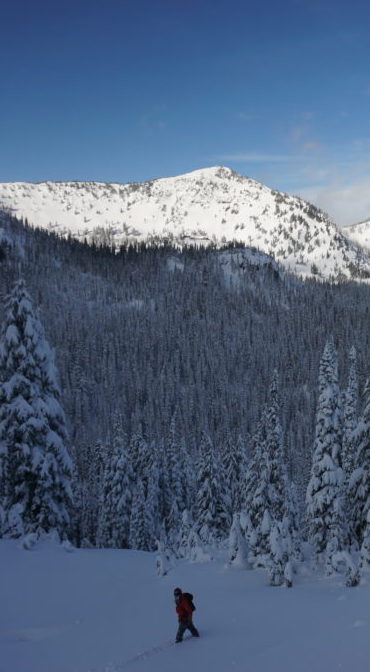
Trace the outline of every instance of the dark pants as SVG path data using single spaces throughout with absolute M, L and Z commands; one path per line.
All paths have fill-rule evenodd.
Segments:
M 177 633 L 176 638 L 176 642 L 181 642 L 185 631 L 187 629 L 189 629 L 192 635 L 196 637 L 199 637 L 199 633 L 193 624 L 191 620 L 181 620 L 183 621 L 179 621 L 179 624 Z

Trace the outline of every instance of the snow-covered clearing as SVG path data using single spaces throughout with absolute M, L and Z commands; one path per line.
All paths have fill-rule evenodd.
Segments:
M 1 540 L 0 545 L 0 672 L 13 672 L 184 672 L 202 670 L 218 672 L 369 672 L 370 666 L 370 585 L 366 580 L 357 588 L 344 588 L 342 577 L 319 578 L 308 573 L 298 575 L 293 589 L 268 587 L 264 570 L 243 571 L 226 569 L 222 561 L 195 565 L 181 560 L 164 578 L 157 575 L 154 554 L 134 551 L 106 550 L 76 550 L 69 553 L 47 541 L 28 551 L 21 549 L 16 541 Z M 193 593 L 197 609 L 194 620 L 201 634 L 200 639 L 187 640 L 177 646 L 173 644 L 177 625 L 173 602 L 173 588 L 177 585 Z

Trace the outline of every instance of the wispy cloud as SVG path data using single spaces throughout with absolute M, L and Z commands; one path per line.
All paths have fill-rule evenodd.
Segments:
M 303 123 L 292 127 L 288 135 L 288 141 L 292 148 L 294 154 L 305 155 L 317 154 L 324 151 L 324 145 L 317 137 L 313 130 L 311 123 Z M 310 119 L 314 118 L 311 115 Z
M 366 177 L 350 184 L 334 184 L 324 187 L 320 185 L 304 188 L 300 190 L 300 195 L 330 214 L 334 221 L 341 226 L 362 221 L 370 218 L 370 174 Z
M 337 224 L 341 226 L 370 218 L 370 137 L 359 137 L 338 145 L 326 142 L 316 128 L 314 114 L 308 112 L 301 116 L 301 121 L 291 126 L 284 136 L 287 152 L 266 151 L 262 146 L 260 151 L 231 152 L 218 155 L 215 160 L 248 174 L 271 187 L 293 194 L 299 195 L 313 203 L 328 213 Z

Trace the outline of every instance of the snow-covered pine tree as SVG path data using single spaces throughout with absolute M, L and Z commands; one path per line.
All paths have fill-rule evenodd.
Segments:
M 17 281 L 6 301 L 6 314 L 1 334 L 0 357 L 0 471 L 2 475 L 2 503 L 6 516 L 2 534 L 18 536 L 24 533 L 34 533 L 48 532 L 55 529 L 62 538 L 67 536 L 70 522 L 69 513 L 71 502 L 71 486 L 72 464 L 66 447 L 67 439 L 64 414 L 60 404 L 60 395 L 53 355 L 47 342 L 41 323 L 35 314 L 31 299 L 26 289 L 24 280 Z
M 262 412 L 253 441 L 253 454 L 247 470 L 245 500 L 247 513 L 249 513 L 254 531 L 253 539 L 251 544 L 253 552 L 256 556 L 270 554 L 270 528 L 266 532 L 264 521 L 267 514 L 271 522 L 275 521 L 284 526 L 285 539 L 289 534 L 293 540 L 286 547 L 299 547 L 296 518 L 297 513 L 291 485 L 288 476 L 283 445 L 283 435 L 280 420 L 280 407 L 278 393 L 278 375 L 276 369 L 273 374 L 269 392 L 269 400 Z
M 189 534 L 188 543 L 188 556 L 191 562 L 209 562 L 212 558 L 212 554 L 209 547 L 208 543 L 204 545 L 195 529 L 195 525 Z
M 224 440 L 221 453 L 223 474 L 227 487 L 228 495 L 225 501 L 227 508 L 230 521 L 233 519 L 233 514 L 241 511 L 241 504 L 240 489 L 243 473 L 241 461 L 242 457 L 239 451 L 240 443 L 237 444 L 229 437 Z
M 148 479 L 149 477 L 148 470 L 150 463 L 150 452 L 147 440 L 144 437 L 143 430 L 141 426 L 131 434 L 128 450 L 130 460 L 135 478 L 142 480 L 144 491 L 145 498 L 147 493 Z
M 269 394 L 269 398 L 266 410 L 266 415 L 265 419 L 266 425 L 266 446 L 269 476 L 269 485 L 268 489 L 269 507 L 270 514 L 274 520 L 282 521 L 284 517 L 289 512 L 289 484 L 283 446 L 283 440 L 282 429 L 279 416 L 280 412 L 280 406 L 278 392 L 278 374 L 276 368 L 273 373 Z
M 275 522 L 272 518 L 270 513 L 269 508 L 266 508 L 260 525 L 257 529 L 258 539 L 258 553 L 260 557 L 260 561 L 265 565 L 268 565 L 271 552 L 270 540 L 271 534 L 272 529 Z
M 249 540 L 253 530 L 252 523 L 250 517 L 244 509 L 240 514 L 239 518 L 242 531 L 248 542 Z
M 347 387 L 344 393 L 342 421 L 342 466 L 344 474 L 344 479 L 345 489 L 347 490 L 350 477 L 352 473 L 354 456 L 353 451 L 353 434 L 358 422 L 358 407 L 359 403 L 358 392 L 357 359 L 356 349 L 352 347 L 349 352 L 349 370 Z
M 130 522 L 130 527 L 129 542 L 130 548 L 138 550 L 149 550 L 150 544 L 148 537 L 146 515 L 144 488 L 143 482 L 139 479 L 136 484 L 133 498 Z
M 267 563 L 267 568 L 269 576 L 269 582 L 271 586 L 281 586 L 284 581 L 284 569 L 286 564 L 284 556 L 284 550 L 281 535 L 279 523 L 275 520 L 271 526 L 269 537 L 269 545 L 270 551 Z
M 5 524 L 5 512 L 3 507 L 1 503 L 0 505 L 0 539 L 3 535 L 3 531 Z M 0 476 L 0 481 L 1 479 L 1 474 Z
M 283 432 L 280 419 L 281 412 L 278 388 L 278 373 L 275 368 L 273 374 L 269 392 L 269 398 L 266 415 L 266 438 L 267 460 L 269 475 L 269 480 L 268 494 L 270 515 L 284 527 L 284 535 L 286 542 L 286 546 L 294 547 L 295 555 L 299 554 L 298 515 L 298 509 L 294 485 L 289 479 L 283 440 Z M 288 539 L 289 535 L 291 539 L 291 544 Z
M 367 514 L 366 520 L 366 524 L 364 532 L 363 539 L 360 556 L 360 569 L 370 570 L 370 509 Z
M 189 537 L 194 524 L 194 522 L 188 509 L 186 509 L 182 512 L 181 519 L 181 523 L 178 536 L 178 543 L 177 552 L 180 557 L 187 558 L 189 553 Z
M 82 483 L 79 477 L 76 463 L 73 458 L 73 453 L 72 456 L 72 462 L 73 466 L 72 470 L 71 485 L 73 504 L 70 516 L 70 528 L 71 532 L 70 537 L 72 542 L 78 547 L 80 547 L 82 540 L 82 518 L 83 510 L 82 489 L 83 491 Z
M 355 450 L 354 439 L 354 433 L 358 423 L 359 394 L 358 389 L 357 362 L 357 355 L 355 347 L 351 347 L 349 351 L 349 370 L 347 387 L 343 394 L 342 431 L 342 461 L 343 477 L 344 481 L 343 486 L 343 503 L 347 524 L 348 535 L 347 546 L 358 548 L 358 543 L 353 526 L 353 510 L 349 492 L 349 484 L 354 468 Z
M 355 587 L 359 585 L 360 581 L 360 570 L 351 554 L 347 551 L 344 551 L 343 554 L 345 559 L 344 562 L 346 566 L 346 570 L 345 575 L 346 576 L 345 585 L 348 587 Z
M 239 513 L 243 510 L 245 481 L 248 465 L 248 444 L 249 446 L 248 438 L 244 438 L 240 433 L 237 438 L 235 448 L 237 457 L 236 460 L 238 467 L 239 476 L 236 490 L 234 494 L 234 500 L 233 507 L 234 511 Z
M 249 550 L 247 541 L 240 525 L 240 513 L 234 513 L 233 520 L 230 530 L 229 539 L 229 558 L 228 562 L 229 566 L 244 569 L 252 569 L 248 559 Z
M 285 586 L 289 588 L 293 586 L 293 573 L 294 573 L 292 561 L 288 560 L 284 568 L 284 580 Z
M 316 414 L 315 434 L 313 460 L 310 479 L 307 490 L 307 512 L 309 531 L 309 539 L 313 545 L 318 557 L 325 554 L 326 570 L 330 571 L 332 555 L 344 549 L 347 536 L 342 494 L 343 473 L 340 464 L 341 439 L 340 426 L 340 407 L 338 377 L 337 355 L 332 338 L 326 343 L 320 363 L 319 378 L 319 391 Z
M 88 451 L 89 460 L 86 466 L 86 476 L 82 482 L 81 495 L 82 503 L 81 532 L 83 546 L 90 547 L 99 546 L 100 540 L 100 529 L 101 517 L 103 513 L 103 496 L 105 465 L 109 459 L 109 452 L 111 449 L 111 438 L 108 436 L 106 443 L 99 439 L 95 441 Z
M 134 477 L 126 446 L 126 442 L 121 420 L 117 418 L 114 423 L 113 432 L 112 448 L 109 452 L 104 474 L 102 507 L 99 546 L 115 548 L 128 548 L 129 544 L 130 519 L 134 485 Z
M 163 495 L 161 491 L 161 469 L 162 467 L 157 449 L 153 441 L 151 445 L 150 456 L 150 462 L 148 472 L 149 475 L 148 480 L 147 494 L 145 504 L 146 526 L 148 538 L 149 550 L 153 550 L 160 535 L 161 531 L 164 527 L 164 521 L 162 515 L 163 505 L 162 501 Z
M 192 456 L 187 443 L 185 437 L 181 437 L 179 446 L 180 474 L 181 489 L 182 495 L 181 500 L 181 511 L 192 509 L 195 495 L 196 480 L 196 476 L 193 456 Z
M 185 495 L 186 491 L 183 486 L 183 467 L 181 460 L 180 442 L 177 434 L 176 421 L 176 412 L 172 417 L 167 438 L 165 442 L 165 492 L 167 501 L 165 505 L 168 512 L 166 518 L 166 527 L 168 534 L 168 540 L 173 550 L 176 550 L 178 532 L 180 524 L 182 511 L 186 508 Z
M 166 548 L 164 540 L 161 539 L 156 541 L 156 562 L 157 572 L 159 576 L 163 576 L 167 575 L 170 568 L 171 555 L 170 551 Z
M 259 564 L 260 549 L 259 544 L 259 539 L 260 535 L 258 531 L 251 526 L 249 531 L 248 544 L 249 542 L 250 556 L 253 564 Z
M 267 468 L 266 431 L 266 408 L 264 408 L 257 424 L 256 430 L 252 438 L 252 455 L 249 461 L 245 477 L 245 484 L 243 496 L 243 508 L 250 520 L 254 533 L 255 538 L 262 521 L 267 504 L 268 473 Z M 256 537 L 255 544 L 258 546 L 258 541 Z
M 210 438 L 205 431 L 203 432 L 199 450 L 199 458 L 197 478 L 197 491 L 195 505 L 195 530 L 203 544 L 208 544 L 212 545 L 215 542 L 226 538 L 228 529 L 228 519 L 227 508 L 225 504 L 225 493 L 222 489 L 222 480 L 220 476 L 221 471 L 220 462 L 217 458 Z
M 354 537 L 354 541 L 357 546 L 361 548 L 364 538 L 365 530 L 367 523 L 367 516 L 370 509 L 370 379 L 368 379 L 365 386 L 364 395 L 365 400 L 364 409 L 361 415 L 358 423 L 352 435 L 352 439 L 354 454 L 353 471 L 349 481 L 349 496 L 351 503 L 351 520 Z

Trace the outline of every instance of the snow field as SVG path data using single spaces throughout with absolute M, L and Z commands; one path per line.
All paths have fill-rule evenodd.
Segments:
M 343 273 L 344 277 L 352 278 L 350 268 L 359 265 L 368 277 L 370 267 L 367 253 L 359 252 L 353 245 L 353 241 L 367 241 L 349 226 L 345 230 L 348 238 L 342 234 L 326 215 L 301 199 L 272 189 L 250 178 L 235 173 L 227 167 L 213 166 L 175 177 L 163 178 L 140 184 L 116 184 L 89 182 L 0 183 L 0 205 L 19 218 L 26 218 L 31 225 L 47 229 L 63 235 L 71 234 L 81 240 L 99 240 L 104 229 L 107 235 L 105 242 L 114 241 L 118 246 L 128 238 L 132 241 L 142 241 L 155 235 L 161 238 L 174 237 L 178 242 L 185 240 L 207 244 L 211 241 L 243 241 L 246 246 L 253 246 L 268 254 L 274 253 L 285 269 L 304 277 L 311 277 L 318 274 L 325 279 Z M 97 239 L 97 227 L 101 230 Z
M 0 583 L 0 672 L 165 672 L 181 672 L 211 670 L 215 672 L 368 672 L 370 655 L 370 587 L 365 579 L 358 588 L 345 588 L 341 576 L 328 579 L 314 577 L 307 571 L 296 576 L 293 589 L 268 587 L 265 570 L 227 570 L 222 560 L 199 564 L 179 561 L 166 577 L 157 577 L 154 554 L 134 551 L 79 549 L 70 553 L 49 542 L 42 542 L 31 551 L 20 550 L 18 542 L 3 539 L 0 543 L 1 578 Z M 197 609 L 193 619 L 202 636 L 173 646 L 177 626 L 172 593 L 176 585 L 193 592 Z

